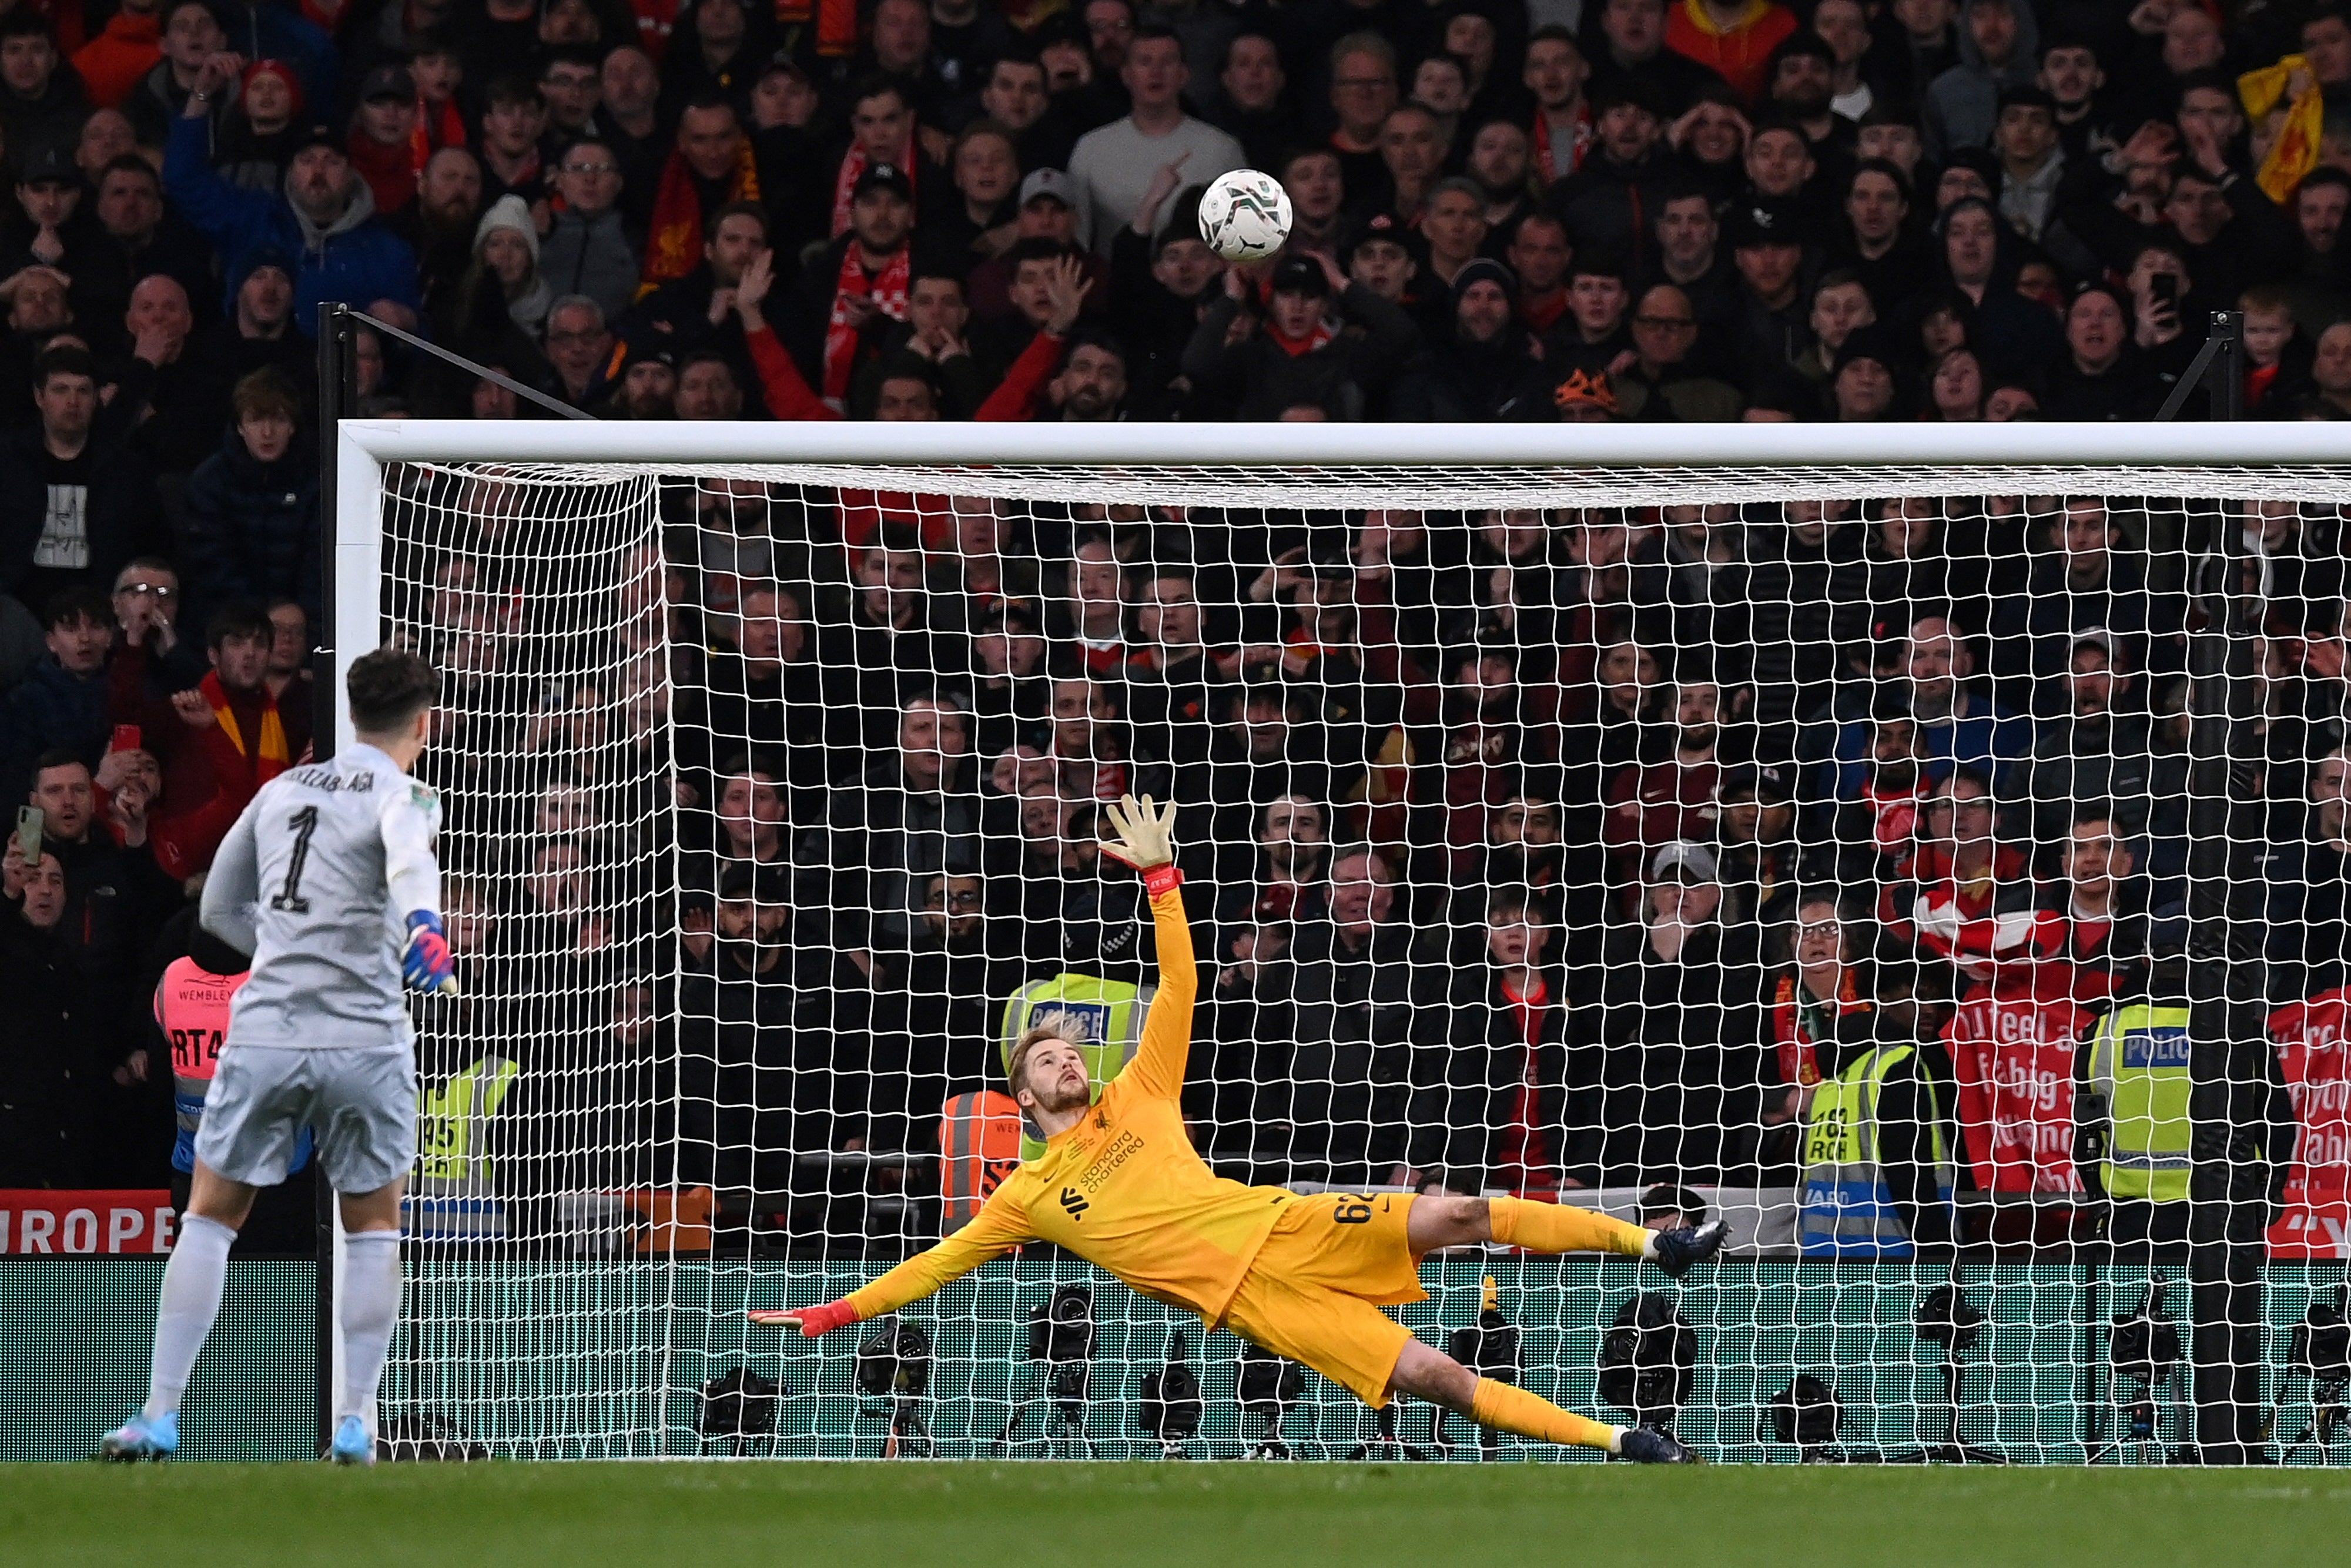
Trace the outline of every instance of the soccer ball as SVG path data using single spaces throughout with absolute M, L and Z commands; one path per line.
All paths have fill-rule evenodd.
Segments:
M 1278 180 L 1261 171 L 1244 169 L 1223 173 L 1208 184 L 1198 205 L 1200 235 L 1212 250 L 1229 262 L 1242 263 L 1261 260 L 1274 255 L 1286 241 L 1292 225 L 1292 211 L 1287 193 Z

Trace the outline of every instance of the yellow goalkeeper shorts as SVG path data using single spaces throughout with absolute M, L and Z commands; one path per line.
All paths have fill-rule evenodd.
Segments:
M 1347 1388 L 1374 1409 L 1387 1403 L 1389 1381 L 1410 1333 L 1378 1308 L 1426 1299 L 1407 1239 L 1407 1217 L 1414 1198 L 1410 1194 L 1363 1196 L 1332 1193 L 1309 1197 L 1287 1206 L 1227 1307 L 1221 1325 L 1276 1354 L 1299 1362 Z

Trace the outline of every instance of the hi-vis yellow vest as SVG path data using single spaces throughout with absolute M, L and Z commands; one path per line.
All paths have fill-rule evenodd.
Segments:
M 485 1056 L 423 1094 L 419 1104 L 420 1176 L 425 1191 L 488 1193 L 494 1167 L 486 1135 L 519 1071 L 516 1061 L 498 1056 Z
M 1013 994 L 1005 1010 L 999 1042 L 999 1063 L 1008 1066 L 1013 1047 L 1038 1013 L 1059 1010 L 1075 1017 L 1084 1036 L 1075 1042 L 1087 1065 L 1094 1097 L 1122 1070 L 1138 1049 L 1143 1025 L 1156 988 L 1150 986 L 1112 981 L 1088 975 L 1066 973 L 1026 986 Z M 1022 1117 L 1021 1159 L 1027 1162 L 1045 1153 L 1045 1142 L 1025 1113 Z
M 2188 1200 L 2192 1155 L 2190 1014 L 2187 1008 L 2137 1005 L 2120 1008 L 2102 1019 L 2093 1035 L 2088 1068 L 2089 1082 L 2106 1101 L 2109 1124 L 2102 1177 L 2110 1198 L 2168 1203 Z
M 1838 1074 L 1815 1085 L 1807 1113 L 1802 1145 L 1804 1167 L 1798 1229 L 1800 1250 L 1808 1257 L 1906 1258 L 1915 1256 L 1915 1247 L 1886 1177 L 1880 1150 L 1878 1103 L 1883 1084 L 1892 1070 L 1916 1054 L 1909 1043 L 1881 1046 L 1850 1061 Z M 1953 1176 L 1938 1126 L 1929 1128 L 1938 1203 L 1949 1204 Z

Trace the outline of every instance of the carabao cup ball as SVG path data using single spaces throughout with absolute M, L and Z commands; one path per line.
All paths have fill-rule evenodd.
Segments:
M 1201 237 L 1216 253 L 1229 262 L 1255 262 L 1274 255 L 1286 241 L 1292 225 L 1292 208 L 1283 186 L 1273 176 L 1257 170 L 1245 169 L 1223 173 L 1208 184 L 1198 205 Z

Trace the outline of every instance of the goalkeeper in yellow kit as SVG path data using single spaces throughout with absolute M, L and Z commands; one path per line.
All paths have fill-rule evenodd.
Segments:
M 1276 1186 L 1249 1186 L 1215 1176 L 1190 1145 L 1179 1107 L 1197 976 L 1169 836 L 1175 810 L 1129 798 L 1107 810 L 1119 839 L 1104 850 L 1143 873 L 1151 898 L 1162 974 L 1136 1054 L 1094 1102 L 1086 1066 L 1061 1015 L 1047 1012 L 1021 1035 L 1007 1065 L 1012 1094 L 1047 1138 L 1046 1152 L 1005 1179 L 969 1224 L 841 1301 L 804 1309 L 753 1311 L 753 1321 L 819 1333 L 895 1311 L 1026 1241 L 1047 1240 L 1092 1262 L 1149 1298 L 1184 1309 L 1338 1382 L 1375 1409 L 1401 1391 L 1441 1406 L 1478 1423 L 1543 1441 L 1592 1447 L 1640 1462 L 1697 1462 L 1692 1451 L 1663 1431 L 1613 1427 L 1570 1413 L 1524 1389 L 1482 1377 L 1419 1341 L 1379 1307 L 1424 1300 L 1416 1262 L 1433 1249 L 1494 1240 L 1544 1253 L 1591 1250 L 1648 1258 L 1677 1278 L 1722 1246 L 1722 1223 L 1658 1233 L 1588 1211 L 1510 1197 L 1299 1195 Z

